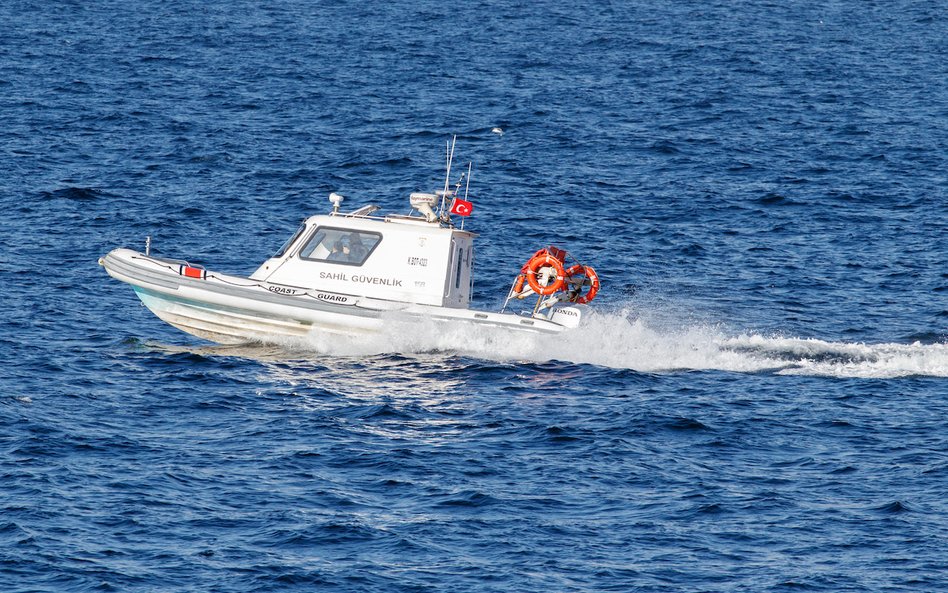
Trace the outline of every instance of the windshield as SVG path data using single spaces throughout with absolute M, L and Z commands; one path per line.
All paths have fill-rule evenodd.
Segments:
M 300 257 L 304 259 L 351 265 L 362 265 L 380 242 L 382 237 L 377 233 L 325 227 L 320 227 L 300 252 Z

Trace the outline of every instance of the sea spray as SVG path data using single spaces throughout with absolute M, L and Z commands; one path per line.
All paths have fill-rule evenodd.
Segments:
M 948 344 L 848 343 L 745 332 L 730 335 L 722 327 L 708 324 L 680 325 L 651 321 L 648 315 L 630 316 L 627 310 L 620 309 L 612 312 L 588 311 L 580 327 L 557 334 L 538 334 L 459 322 L 445 323 L 427 319 L 410 318 L 398 313 L 389 313 L 384 331 L 376 334 L 313 334 L 301 340 L 279 341 L 282 345 L 294 351 L 316 353 L 332 356 L 365 356 L 390 353 L 414 354 L 446 352 L 495 361 L 526 362 L 560 361 L 578 364 L 589 364 L 648 373 L 711 370 L 746 373 L 772 372 L 780 374 L 864 378 L 887 378 L 907 376 L 948 377 Z

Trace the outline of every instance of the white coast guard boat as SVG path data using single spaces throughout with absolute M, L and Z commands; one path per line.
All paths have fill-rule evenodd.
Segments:
M 468 309 L 473 283 L 474 233 L 455 226 L 452 215 L 470 215 L 471 203 L 456 197 L 460 180 L 452 191 L 446 186 L 441 192 L 410 194 L 410 214 L 375 216 L 378 206 L 370 205 L 348 213 L 339 212 L 344 197 L 331 193 L 332 213 L 308 217 L 293 236 L 249 277 L 222 274 L 184 261 L 151 256 L 149 240 L 144 253 L 124 248 L 115 249 L 98 261 L 112 277 L 130 284 L 146 307 L 167 323 L 195 336 L 223 344 L 235 344 L 321 332 L 339 334 L 382 332 L 387 318 L 396 315 L 447 323 L 471 323 L 531 332 L 557 332 L 579 325 L 581 309 L 571 305 L 591 301 L 600 285 L 593 268 L 577 263 L 567 267 L 569 254 L 552 246 L 538 251 L 519 272 L 500 313 Z M 538 297 L 532 307 L 518 313 L 505 312 L 511 303 L 522 303 L 528 296 Z

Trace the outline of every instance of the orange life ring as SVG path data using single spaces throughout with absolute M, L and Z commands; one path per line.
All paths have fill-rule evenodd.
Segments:
M 515 280 L 512 290 L 512 293 L 516 298 L 521 299 L 525 298 L 528 294 L 520 294 L 523 292 L 526 281 L 526 275 L 530 261 L 534 258 L 549 252 L 545 247 L 535 252 L 528 262 L 522 266 L 520 273 Z
M 577 264 L 564 271 L 567 277 L 575 276 L 581 273 L 585 278 L 581 286 L 588 284 L 589 288 L 585 295 L 577 295 L 569 300 L 578 304 L 586 304 L 594 299 L 600 287 L 600 282 L 594 268 Z
M 529 285 L 537 294 L 544 295 L 550 295 L 564 288 L 565 284 L 565 275 L 563 265 L 561 261 L 548 253 L 542 253 L 533 257 L 526 265 L 526 279 Z M 556 273 L 555 281 L 546 286 L 541 286 L 536 276 L 538 271 L 544 267 L 552 267 Z

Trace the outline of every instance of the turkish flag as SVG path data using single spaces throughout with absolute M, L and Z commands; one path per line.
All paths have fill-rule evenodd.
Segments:
M 452 203 L 450 210 L 451 213 L 466 217 L 471 215 L 473 210 L 473 203 L 471 202 L 455 198 Z

